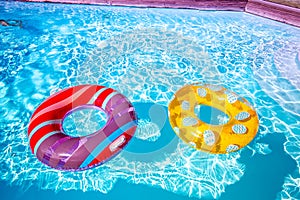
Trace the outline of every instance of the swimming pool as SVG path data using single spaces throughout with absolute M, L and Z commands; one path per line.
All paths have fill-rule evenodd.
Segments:
M 299 167 L 300 75 L 300 29 L 240 12 L 220 12 L 187 10 L 126 8 L 78 5 L 44 4 L 0 2 L 0 18 L 9 19 L 22 19 L 23 27 L 0 27 L 0 123 L 0 150 L 1 195 L 8 199 L 89 199 L 93 198 L 106 199 L 194 199 L 300 199 L 299 187 L 300 175 Z M 141 118 L 136 137 L 122 153 L 102 166 L 89 170 L 78 172 L 63 172 L 50 169 L 42 164 L 32 155 L 28 146 L 27 127 L 31 114 L 38 105 L 51 94 L 70 86 L 87 83 L 104 85 L 118 90 L 129 98 L 136 107 Z M 260 119 L 260 126 L 257 136 L 251 144 L 240 151 L 227 155 L 212 155 L 193 150 L 179 140 L 165 123 L 155 125 L 154 118 L 143 116 L 143 111 L 153 108 L 161 109 L 160 122 L 167 121 L 167 112 L 166 108 L 174 93 L 185 84 L 199 82 L 220 84 L 247 98 L 256 109 Z

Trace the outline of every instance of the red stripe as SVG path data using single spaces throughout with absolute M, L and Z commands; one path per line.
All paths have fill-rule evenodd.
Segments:
M 45 113 L 44 113 L 38 117 L 33 121 L 32 120 L 28 129 L 28 134 L 37 126 L 43 122 L 55 119 L 62 119 L 68 111 L 69 111 L 73 108 L 75 108 L 78 106 L 86 104 L 94 95 L 97 91 L 103 87 L 104 86 L 96 86 L 96 85 L 91 87 L 86 91 L 79 97 L 77 99 L 61 108 Z M 56 130 L 60 130 L 60 128 L 61 124 L 51 124 L 50 126 L 46 126 L 38 130 L 32 137 L 30 142 L 30 146 L 34 149 L 34 148 L 36 144 L 42 137 L 51 132 Z M 55 126 L 57 128 L 58 125 L 59 127 L 58 129 L 54 129 Z M 50 128 L 48 127 L 52 127 L 52 129 Z
M 68 97 L 75 93 L 79 90 L 85 87 L 85 85 L 82 85 L 74 87 L 65 89 L 54 94 L 49 97 L 43 102 L 40 105 L 35 111 L 32 116 L 32 117 L 37 113 L 43 109 L 56 103 L 63 100 Z
M 102 92 L 95 101 L 95 102 L 94 104 L 99 107 L 101 107 L 104 101 L 110 93 L 114 92 L 116 90 L 114 90 L 110 88 L 108 88 L 108 89 Z
M 97 164 L 107 160 L 109 158 L 113 155 L 114 155 L 118 152 L 124 148 L 124 147 L 129 141 L 132 137 L 136 129 L 136 127 L 132 127 L 117 138 L 116 141 L 120 136 L 124 135 L 126 139 L 124 143 L 114 151 L 112 153 L 109 148 L 110 144 L 88 165 L 90 167 Z
M 79 97 L 77 99 L 61 108 L 44 113 L 32 121 L 31 121 L 28 129 L 28 133 L 29 133 L 39 124 L 49 120 L 58 119 L 62 119 L 67 112 L 76 107 L 82 105 L 86 104 L 99 89 L 103 88 L 103 86 L 95 86 L 90 88 L 86 91 Z M 56 98 L 51 99 L 53 100 L 57 100 L 57 102 L 50 101 L 54 104 L 69 97 L 70 96 L 66 96 L 62 99 Z M 47 108 L 43 105 L 45 104 L 43 102 L 38 109 L 38 110 L 42 110 L 39 108 L 42 107 Z M 31 117 L 33 118 L 37 112 L 35 112 L 35 114 Z M 75 92 L 72 92 L 71 95 L 72 96 Z M 75 90 L 71 90 L 74 91 L 78 91 L 77 89 Z
M 30 146 L 33 153 L 33 151 L 37 142 L 45 135 L 51 132 L 55 131 L 59 131 L 60 129 L 60 124 L 50 124 L 45 126 L 44 126 L 37 131 L 31 138 L 29 142 L 30 142 Z
M 62 119 L 65 114 L 70 110 L 72 109 L 72 104 L 70 104 L 66 106 L 59 110 L 56 110 L 45 113 L 41 115 L 33 121 L 30 124 L 28 130 L 28 136 L 34 128 L 40 124 L 47 121 L 51 120 Z

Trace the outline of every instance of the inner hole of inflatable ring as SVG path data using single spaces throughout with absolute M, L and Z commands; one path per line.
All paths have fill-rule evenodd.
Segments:
M 92 105 L 83 105 L 74 108 L 67 113 L 64 117 L 62 123 L 62 128 L 64 133 L 72 137 L 80 137 L 90 135 L 102 129 L 107 122 L 107 116 L 106 112 L 102 109 L 96 106 Z
M 216 125 L 222 125 L 227 124 L 230 119 L 230 118 L 227 114 L 220 110 L 216 108 L 211 106 L 205 105 L 199 104 L 201 105 L 197 105 L 194 107 L 194 111 L 197 117 L 202 121 L 207 124 Z

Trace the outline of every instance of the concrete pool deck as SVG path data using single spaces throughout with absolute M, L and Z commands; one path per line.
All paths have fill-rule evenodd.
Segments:
M 290 6 L 286 4 L 281 4 L 266 0 L 21 0 L 19 1 L 32 2 L 45 2 L 62 3 L 85 4 L 105 5 L 120 6 L 152 7 L 165 8 L 184 8 L 204 10 L 221 10 L 238 11 L 242 11 L 278 21 L 299 27 L 300 27 L 300 9 L 297 8 L 300 4 L 295 1 L 295 6 Z

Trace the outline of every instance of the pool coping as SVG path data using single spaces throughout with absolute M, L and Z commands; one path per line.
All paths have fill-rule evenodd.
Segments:
M 248 1 L 245 8 L 245 12 L 253 14 L 274 20 L 288 24 L 298 27 L 300 27 L 300 9 L 288 6 L 275 3 L 262 0 L 248 0 Z
M 260 16 L 266 18 L 278 21 L 284 23 L 292 25 L 300 28 L 300 9 L 263 0 L 18 0 L 24 2 L 33 2 L 56 3 L 85 4 L 103 5 L 110 6 L 129 6 L 140 7 L 163 8 L 182 8 L 204 10 L 214 10 L 235 11 L 239 11 L 248 13 Z

